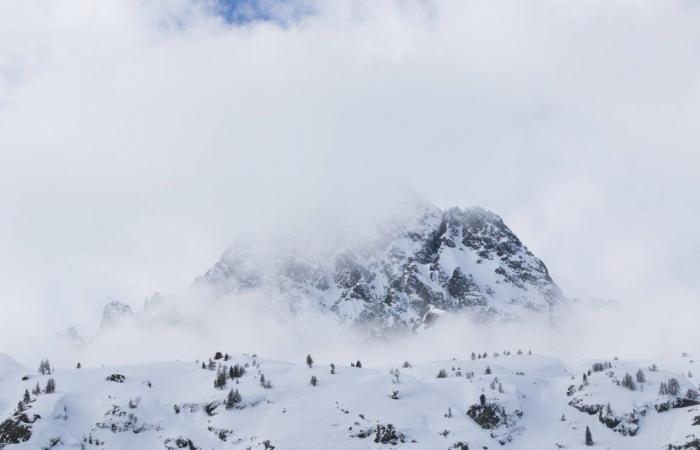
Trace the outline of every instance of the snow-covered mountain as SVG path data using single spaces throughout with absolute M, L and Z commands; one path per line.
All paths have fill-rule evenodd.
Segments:
M 553 358 L 514 351 L 497 354 L 462 355 L 455 359 L 422 363 L 400 362 L 374 367 L 336 361 L 290 363 L 267 360 L 251 355 L 212 354 L 191 362 L 159 362 L 121 366 L 45 368 L 43 375 L 0 356 L 0 448 L 11 450 L 53 449 L 168 450 L 251 449 L 280 450 L 361 449 L 400 449 L 451 450 L 508 448 L 513 449 L 586 449 L 586 428 L 590 430 L 591 447 L 610 450 L 697 449 L 700 445 L 700 406 L 692 372 L 700 372 L 700 361 L 688 356 L 653 363 L 627 362 L 611 359 L 565 363 Z M 45 389 L 53 379 L 53 389 Z
M 565 299 L 562 292 L 550 276 L 544 263 L 530 252 L 498 215 L 481 208 L 452 208 L 444 211 L 421 202 L 410 214 L 381 223 L 368 238 L 352 239 L 337 246 L 324 248 L 320 251 L 309 251 L 305 246 L 288 242 L 274 243 L 241 239 L 228 248 L 219 261 L 196 282 L 196 286 L 223 295 L 260 290 L 285 299 L 294 309 L 317 308 L 337 314 L 341 319 L 382 329 L 416 329 L 440 313 L 467 310 L 483 315 L 515 318 L 531 313 L 546 313 Z
M 355 331 L 355 325 L 376 330 L 416 330 L 430 323 L 436 315 L 467 311 L 484 318 L 527 319 L 515 324 L 536 327 L 558 307 L 577 305 L 566 300 L 542 261 L 532 254 L 498 216 L 481 208 L 440 210 L 424 204 L 409 215 L 382 223 L 371 231 L 338 244 L 290 239 L 239 240 L 186 292 L 169 296 L 156 293 L 145 300 L 142 311 L 134 311 L 126 304 L 112 301 L 105 309 L 96 338 L 84 341 L 74 328 L 61 335 L 94 362 L 118 358 L 111 349 L 151 345 L 162 360 L 162 347 L 171 345 L 178 354 L 198 355 L 200 360 L 143 363 L 93 367 L 58 367 L 42 361 L 39 374 L 0 354 L 0 449 L 57 449 L 202 450 L 231 448 L 244 450 L 397 449 L 487 450 L 504 446 L 513 449 L 621 449 L 700 449 L 700 398 L 693 372 L 700 372 L 700 360 L 688 356 L 658 361 L 621 361 L 616 358 L 568 362 L 519 350 L 473 354 L 468 345 L 495 345 L 492 334 L 506 333 L 507 324 L 500 321 L 463 321 L 490 331 L 477 343 L 450 335 L 454 359 L 422 362 L 389 361 L 373 365 L 357 361 L 271 361 L 250 354 L 234 355 L 220 352 L 204 355 L 184 351 L 186 342 L 219 324 L 227 332 L 206 334 L 206 344 L 243 346 L 244 341 L 263 345 L 258 321 L 281 309 L 293 323 L 273 319 L 266 328 L 275 346 L 296 333 L 280 333 L 283 325 L 304 329 L 318 325 L 316 318 L 331 319 L 333 332 Z M 356 358 L 371 357 L 362 346 L 389 339 L 369 339 L 364 332 L 360 340 L 341 346 L 343 355 L 358 350 Z M 312 332 L 313 340 L 291 339 L 295 351 L 328 336 Z M 413 354 L 417 340 L 398 335 L 394 337 Z M 244 304 L 261 302 L 263 307 L 241 315 Z M 421 339 L 440 329 L 436 327 L 409 337 Z

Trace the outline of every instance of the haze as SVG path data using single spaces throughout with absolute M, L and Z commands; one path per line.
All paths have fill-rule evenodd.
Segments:
M 698 186 L 700 130 L 700 6 L 688 1 L 576 1 L 572 2 L 356 0 L 254 3 L 263 14 L 250 19 L 226 20 L 219 3 L 200 1 L 127 0 L 111 2 L 79 0 L 30 0 L 0 3 L 0 340 L 9 352 L 21 353 L 39 331 L 57 332 L 72 324 L 93 331 L 105 303 L 116 298 L 136 306 L 153 291 L 179 292 L 205 271 L 236 236 L 251 231 L 274 233 L 291 229 L 360 226 L 410 196 L 419 195 L 441 207 L 479 205 L 497 212 L 548 268 L 569 298 L 612 298 L 637 316 L 634 334 L 646 334 L 663 319 L 677 328 L 653 337 L 664 341 L 657 350 L 672 349 L 692 335 L 698 313 L 700 201 Z

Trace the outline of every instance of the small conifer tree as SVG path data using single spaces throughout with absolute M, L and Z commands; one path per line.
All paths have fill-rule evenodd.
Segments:
M 238 390 L 236 388 L 235 392 L 232 388 L 228 393 L 226 401 L 225 406 L 227 410 L 233 409 L 237 404 L 241 402 L 242 399 L 240 394 Z
M 585 432 L 585 445 L 588 446 L 593 446 L 594 444 L 593 437 L 592 439 L 592 434 L 589 427 L 587 425 Z

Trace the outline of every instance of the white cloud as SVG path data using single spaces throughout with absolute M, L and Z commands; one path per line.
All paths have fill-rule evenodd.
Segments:
M 32 0 L 0 4 L 0 247 L 0 283 L 5 311 L 0 321 L 8 335 L 50 314 L 49 323 L 90 323 L 108 298 L 121 297 L 133 302 L 155 290 L 177 291 L 202 272 L 237 233 L 251 228 L 282 227 L 318 220 L 331 204 L 346 206 L 349 217 L 371 216 L 408 185 L 441 206 L 479 204 L 497 211 L 544 261 L 569 294 L 611 296 L 621 301 L 659 305 L 672 296 L 683 307 L 696 309 L 700 213 L 697 183 L 700 103 L 698 7 L 686 1 L 544 1 L 526 4 L 516 1 L 336 1 L 305 4 L 317 13 L 281 26 L 269 21 L 230 27 L 204 3 L 131 0 L 109 2 Z

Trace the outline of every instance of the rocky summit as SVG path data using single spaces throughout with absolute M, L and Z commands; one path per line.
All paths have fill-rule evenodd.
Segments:
M 542 261 L 534 256 L 498 215 L 479 207 L 441 209 L 424 203 L 409 215 L 379 225 L 371 237 L 343 244 L 324 252 L 309 252 L 299 246 L 284 245 L 264 246 L 247 239 L 240 239 L 227 249 L 218 262 L 196 281 L 195 286 L 208 289 L 222 296 L 258 290 L 285 298 L 293 309 L 316 308 L 337 314 L 342 320 L 382 329 L 415 329 L 428 324 L 438 315 L 448 312 L 467 311 L 486 317 L 517 318 L 530 313 L 548 313 L 565 298 Z

